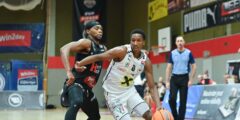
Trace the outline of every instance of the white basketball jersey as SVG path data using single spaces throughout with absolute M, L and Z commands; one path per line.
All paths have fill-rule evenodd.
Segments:
M 113 93 L 121 93 L 125 92 L 132 87 L 133 87 L 134 83 L 134 79 L 139 75 L 141 74 L 144 69 L 144 67 L 147 57 L 147 55 L 142 51 L 141 55 L 139 58 L 135 58 L 132 52 L 131 46 L 129 45 L 125 45 L 127 48 L 127 53 L 123 59 L 123 60 L 119 62 L 114 62 L 116 61 L 112 60 L 108 68 L 106 75 L 104 76 L 103 83 L 103 87 L 106 92 Z

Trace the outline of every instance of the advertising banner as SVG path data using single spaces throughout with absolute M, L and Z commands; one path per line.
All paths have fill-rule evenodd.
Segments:
M 218 25 L 219 23 L 219 9 L 217 4 L 211 4 L 211 5 L 199 9 L 184 13 L 183 23 L 184 33 L 191 32 L 193 31 L 202 29 Z
M 167 0 L 155 0 L 151 2 L 148 4 L 148 21 L 151 22 L 159 19 L 164 17 L 168 15 L 168 5 Z
M 105 7 L 105 0 L 73 0 L 73 41 L 76 41 L 84 37 L 82 35 L 84 24 L 88 21 L 94 20 L 100 22 L 103 27 L 104 32 L 105 30 Z M 103 40 L 105 40 L 105 35 L 103 35 Z
M 29 52 L 43 52 L 45 39 L 45 27 L 43 23 L 38 23 L 40 24 L 0 24 L 0 53 L 14 53 L 18 52 L 18 53 L 22 52 L 26 53 Z
M 221 18 L 220 20 L 221 24 L 232 22 L 240 21 L 240 0 L 225 0 L 221 2 L 220 5 L 220 12 Z
M 240 118 L 240 117 L 237 117 L 237 113 L 239 112 L 239 107 L 240 101 L 239 103 L 240 95 L 240 85 L 238 84 L 234 84 L 236 85 L 221 85 L 209 86 L 205 86 L 203 92 L 201 99 L 196 112 L 195 118 L 199 119 L 218 120 L 239 120 Z
M 239 120 L 240 118 L 240 84 L 230 84 L 232 85 L 226 84 L 222 84 L 220 85 L 195 85 L 190 87 L 188 91 L 188 95 L 186 113 L 185 118 L 191 118 L 203 120 Z M 163 103 L 163 107 L 171 111 L 168 101 L 169 99 L 169 91 L 167 91 L 165 95 Z M 180 99 L 179 100 L 179 95 L 178 93 L 177 103 L 177 107 L 179 107 Z
M 43 88 L 43 63 L 40 61 L 25 61 L 17 60 L 13 60 L 11 61 L 12 65 L 11 88 L 11 90 L 26 91 L 35 91 L 42 90 Z
M 28 92 L 10 91 L 0 91 L 0 110 L 13 109 L 43 109 L 45 108 L 44 101 L 44 92 L 42 91 Z

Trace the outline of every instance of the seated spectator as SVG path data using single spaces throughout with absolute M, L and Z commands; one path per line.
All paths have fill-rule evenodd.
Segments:
M 208 71 L 206 71 L 202 76 L 202 78 L 199 82 L 198 84 L 201 85 L 213 85 L 217 83 L 215 81 L 210 79 L 208 73 Z
M 224 76 L 224 82 L 227 84 L 233 84 L 238 83 L 238 79 L 237 75 L 230 75 L 226 73 Z
M 158 94 L 159 92 L 160 101 L 163 101 L 166 89 L 165 83 L 163 82 L 163 78 L 161 77 L 159 77 L 159 80 L 157 84 Z

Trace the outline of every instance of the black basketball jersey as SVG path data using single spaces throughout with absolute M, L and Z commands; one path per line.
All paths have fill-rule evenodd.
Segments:
M 73 74 L 75 78 L 75 82 L 78 83 L 82 84 L 83 86 L 87 86 L 89 88 L 93 88 L 97 82 L 101 72 L 102 66 L 102 61 L 97 61 L 97 62 L 86 65 L 85 64 L 86 68 L 83 72 L 77 72 L 75 68 L 72 69 Z M 75 57 L 75 62 L 78 61 L 79 61 L 91 55 L 98 54 L 105 52 L 105 46 L 103 45 L 99 45 L 95 43 L 92 40 L 91 44 L 91 48 L 88 54 L 85 54 L 77 53 Z

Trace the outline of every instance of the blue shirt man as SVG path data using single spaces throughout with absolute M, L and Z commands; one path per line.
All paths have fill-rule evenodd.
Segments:
M 185 42 L 182 36 L 178 36 L 175 43 L 177 47 L 176 49 L 172 51 L 167 65 L 166 72 L 166 86 L 169 90 L 170 87 L 169 103 L 171 110 L 175 120 L 184 120 L 185 115 L 186 111 L 186 106 L 188 90 L 188 85 L 189 87 L 192 83 L 193 79 L 195 75 L 196 70 L 196 66 L 194 58 L 190 50 L 185 48 L 185 46 L 184 48 Z M 176 104 L 177 94 L 179 90 L 180 94 L 180 104 L 179 111 L 177 111 Z M 171 79 L 170 77 L 171 75 Z
M 190 71 L 190 64 L 194 64 L 195 62 L 195 61 L 192 54 L 190 50 L 185 48 L 185 50 L 184 51 L 180 51 L 177 49 L 173 50 L 171 53 L 168 63 L 171 63 L 173 66 L 172 73 L 175 74 L 179 75 L 180 74 L 188 74 Z

